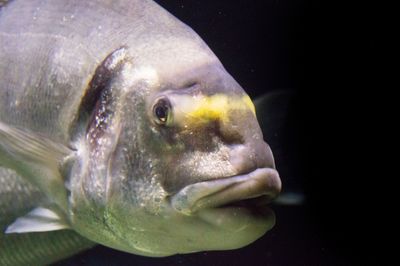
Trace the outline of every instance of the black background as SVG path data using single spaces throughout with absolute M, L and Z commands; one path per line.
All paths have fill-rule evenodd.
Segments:
M 302 191 L 305 195 L 305 204 L 298 206 L 275 206 L 277 223 L 274 229 L 252 245 L 235 251 L 208 252 L 157 259 L 137 256 L 116 251 L 103 247 L 97 247 L 56 265 L 368 265 L 391 265 L 394 255 L 388 238 L 392 238 L 394 221 L 391 216 L 396 210 L 390 208 L 393 198 L 392 191 L 386 183 L 385 164 L 381 159 L 385 154 L 378 148 L 383 144 L 377 133 L 382 126 L 382 118 L 376 109 L 381 109 L 381 95 L 386 93 L 381 74 L 383 66 L 380 60 L 383 56 L 382 41 L 381 8 L 375 3 L 362 2 L 358 4 L 341 1 L 271 0 L 159 0 L 157 2 L 195 30 L 206 42 L 222 62 L 228 71 L 253 98 L 280 89 L 294 91 L 280 143 L 273 143 L 278 151 L 276 156 L 277 166 L 281 173 L 284 191 Z

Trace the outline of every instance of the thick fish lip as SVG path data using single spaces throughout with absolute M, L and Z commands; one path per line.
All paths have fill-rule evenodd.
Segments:
M 281 189 L 281 181 L 278 172 L 272 168 L 259 168 L 249 173 L 226 178 L 196 183 L 185 187 L 172 197 L 171 202 L 172 207 L 177 211 L 185 215 L 193 215 L 197 212 L 204 209 L 222 208 L 227 207 L 238 206 L 247 208 L 256 207 L 260 205 L 264 205 L 273 199 L 277 197 Z

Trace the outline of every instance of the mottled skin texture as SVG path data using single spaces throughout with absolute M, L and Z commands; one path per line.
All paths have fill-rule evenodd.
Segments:
M 30 160 L 16 159 L 6 149 L 0 150 L 0 164 L 12 168 L 26 179 L 37 181 L 53 174 L 61 177 L 60 184 L 67 184 L 60 193 L 48 190 L 45 181 L 39 184 L 44 195 L 13 172 L 0 168 L 1 182 L 0 197 L 1 203 L 15 200 L 8 192 L 13 185 L 16 189 L 17 208 L 11 210 L 0 204 L 5 217 L 0 220 L 1 229 L 34 206 L 42 205 L 52 200 L 68 221 L 71 228 L 88 239 L 114 248 L 141 255 L 159 256 L 200 251 L 238 248 L 254 241 L 273 226 L 274 219 L 267 209 L 259 213 L 243 207 L 219 209 L 212 208 L 192 214 L 189 202 L 190 194 L 180 193 L 186 186 L 206 182 L 187 191 L 203 192 L 215 185 L 212 181 L 248 173 L 259 168 L 252 180 L 258 184 L 234 190 L 240 197 L 228 193 L 226 198 L 239 200 L 266 195 L 272 198 L 280 191 L 280 183 L 269 147 L 264 141 L 252 108 L 238 108 L 247 97 L 244 91 L 225 70 L 219 61 L 202 40 L 191 30 L 153 2 L 148 0 L 30 1 L 15 0 L 0 9 L 0 122 L 12 127 L 19 128 L 70 148 L 68 159 L 60 161 L 57 169 L 41 164 L 34 172 Z M 156 124 L 152 107 L 161 98 L 169 100 L 175 113 L 189 114 L 182 101 L 173 101 L 182 97 L 195 102 L 201 96 L 209 99 L 214 94 L 223 95 L 230 104 L 213 119 L 210 110 L 204 110 L 193 119 L 185 119 L 164 125 Z M 56 242 L 65 247 L 65 251 L 55 251 L 47 257 L 50 262 L 87 247 L 92 244 L 70 230 L 52 233 L 40 233 L 43 238 L 27 233 L 26 238 L 42 244 Z M 15 263 L 23 257 L 1 250 L 0 255 L 10 263 L 15 255 Z M 18 239 L 15 235 L 5 236 L 0 233 L 0 245 Z M 28 249 L 31 261 L 43 257 Z M 213 198 L 216 208 L 222 200 Z M 51 169 L 38 173 L 37 169 Z M 170 205 L 173 197 L 175 206 Z M 26 194 L 17 191 L 31 191 Z

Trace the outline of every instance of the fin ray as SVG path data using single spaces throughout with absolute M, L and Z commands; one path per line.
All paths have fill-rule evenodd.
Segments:
M 55 143 L 43 137 L 33 133 L 24 131 L 7 125 L 1 122 L 0 123 L 0 148 L 11 154 L 15 156 L 26 158 L 37 161 L 59 161 L 66 157 L 72 150 L 65 146 L 61 144 Z
M 74 151 L 61 143 L 57 143 L 49 139 L 35 133 L 17 128 L 0 122 L 0 164 L 5 167 L 15 170 L 21 176 L 29 180 L 47 195 L 52 200 L 65 210 L 67 207 L 67 190 L 65 186 L 65 182 L 60 172 L 63 163 L 72 156 Z
M 47 208 L 39 207 L 33 210 L 26 215 L 17 219 L 15 222 L 8 226 L 5 232 L 6 234 L 15 233 L 45 232 L 59 230 L 64 229 L 68 229 L 69 226 L 62 217 L 53 210 Z

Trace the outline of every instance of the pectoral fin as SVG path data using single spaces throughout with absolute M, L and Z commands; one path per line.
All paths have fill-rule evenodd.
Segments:
M 46 138 L 35 133 L 16 128 L 0 122 L 0 161 L 3 166 L 14 170 L 23 177 L 29 179 L 32 183 L 36 185 L 52 200 L 62 208 L 66 208 L 67 204 L 66 189 L 64 185 L 64 181 L 60 173 L 60 168 L 65 159 L 74 152 L 66 146 Z
M 301 149 L 300 140 L 303 136 L 300 130 L 300 122 L 302 118 L 301 107 L 301 97 L 296 90 L 281 89 L 267 93 L 254 101 L 256 107 L 257 117 L 265 139 L 268 143 L 273 151 L 277 169 L 279 169 L 280 176 L 285 176 L 285 185 L 282 192 L 278 198 L 274 200 L 275 204 L 286 206 L 296 206 L 304 204 L 307 199 L 302 186 L 304 177 L 301 169 L 299 169 L 299 161 L 304 153 Z
M 5 124 L 0 121 L 0 149 L 9 153 L 14 156 L 32 161 L 51 162 L 56 162 L 62 160 L 66 156 L 71 153 L 71 149 L 61 144 L 55 143 L 48 139 L 31 132 L 28 132 Z
M 26 215 L 17 219 L 14 223 L 8 226 L 5 232 L 6 234 L 15 233 L 45 232 L 50 231 L 54 231 L 64 229 L 68 229 L 69 227 L 68 223 L 54 210 L 48 208 L 38 207 L 30 212 Z

